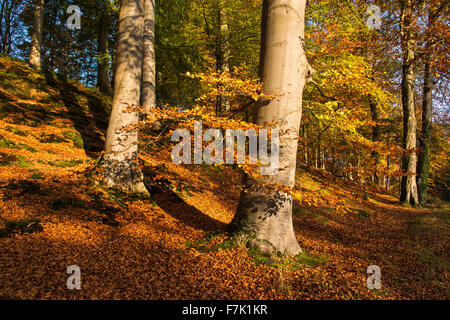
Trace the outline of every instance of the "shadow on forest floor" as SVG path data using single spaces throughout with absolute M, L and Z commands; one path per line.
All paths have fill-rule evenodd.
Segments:
M 54 73 L 46 72 L 45 76 L 49 85 L 58 90 L 59 94 L 53 98 L 63 102 L 67 110 L 67 116 L 72 122 L 76 131 L 81 135 L 83 142 L 83 147 L 87 155 L 92 158 L 96 158 L 103 147 L 103 138 L 106 132 L 109 116 L 106 104 L 96 94 L 85 91 L 87 90 L 82 91 L 64 77 L 55 75 Z M 87 100 L 83 106 L 80 102 L 80 96 Z

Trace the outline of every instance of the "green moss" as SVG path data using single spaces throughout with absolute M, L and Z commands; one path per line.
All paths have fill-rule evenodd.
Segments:
M 256 247 L 253 247 L 249 248 L 248 253 L 252 258 L 253 262 L 257 265 L 266 265 L 272 267 L 276 267 L 280 265 L 280 262 L 277 256 L 268 254 L 262 252 Z
M 12 141 L 7 139 L 0 135 L 0 147 L 2 148 L 15 149 L 19 150 L 22 149 L 27 150 L 34 153 L 38 151 L 32 147 L 22 143 L 17 144 Z
M 29 162 L 24 156 L 20 155 L 18 155 L 19 164 L 18 162 L 19 167 L 24 168 L 30 168 L 28 167 L 32 166 L 32 162 Z
M 8 131 L 20 136 L 25 136 L 29 135 L 27 133 L 16 128 L 11 126 L 8 126 L 3 129 L 7 131 Z
M 359 217 L 366 218 L 370 218 L 371 216 L 371 214 L 363 210 L 359 209 L 356 212 L 356 213 Z
M 0 135 L 0 148 L 16 149 L 20 149 L 19 148 L 13 141 L 9 140 L 6 138 Z
M 132 193 L 126 192 L 120 189 L 112 188 L 101 188 L 104 190 L 111 200 L 115 202 L 120 206 L 124 208 L 128 208 L 129 204 L 127 203 L 139 200 L 142 201 L 147 201 L 152 205 L 157 207 L 158 206 L 154 200 L 149 195 L 145 195 L 138 193 Z M 96 194 L 95 192 L 94 195 Z
M 227 237 L 222 241 L 218 243 L 215 241 L 218 237 L 223 235 L 227 236 L 228 234 L 224 231 L 215 231 L 205 235 L 201 240 L 192 240 L 185 243 L 186 247 L 192 248 L 201 253 L 215 252 L 223 250 L 231 249 L 236 247 L 236 241 L 234 237 Z
M 320 264 L 326 263 L 328 260 L 328 256 L 324 255 L 314 255 L 303 252 L 293 257 L 286 257 L 279 253 L 275 255 L 273 253 L 272 255 L 261 252 L 257 247 L 253 247 L 248 250 L 249 255 L 253 258 L 253 262 L 258 265 L 266 265 L 270 267 L 280 268 L 292 271 L 302 269 L 306 267 L 311 267 Z
M 185 195 L 189 197 L 192 197 L 193 195 L 189 186 L 187 186 L 182 189 L 183 190 Z
M 19 149 L 24 149 L 30 152 L 35 153 L 39 151 L 30 146 L 25 144 L 20 143 L 18 146 L 19 146 Z
M 5 222 L 4 227 L 5 228 L 0 229 L 0 237 L 6 237 L 16 233 L 24 234 L 25 233 L 33 233 L 42 232 L 43 228 L 39 220 L 33 220 L 35 219 L 31 220 L 23 220 L 15 222 L 13 221 L 9 221 Z
M 124 208 L 128 208 L 127 199 L 126 201 L 127 196 L 126 193 L 121 190 L 112 188 L 107 188 L 106 191 L 110 198 L 112 200 L 118 204 L 120 206 Z
M 305 266 L 313 266 L 326 263 L 328 260 L 328 256 L 324 255 L 313 255 L 305 252 L 297 255 L 292 259 L 294 263 L 293 267 L 301 268 Z
M 401 203 L 402 206 L 408 208 L 412 208 L 413 207 L 410 202 L 406 201 L 405 201 Z
M 70 131 L 66 131 L 62 133 L 63 137 L 74 142 L 73 143 L 74 148 L 80 148 L 80 149 L 84 147 L 84 143 L 82 138 L 80 134 L 75 132 Z

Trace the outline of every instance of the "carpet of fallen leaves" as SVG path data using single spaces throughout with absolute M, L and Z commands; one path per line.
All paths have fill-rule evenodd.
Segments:
M 227 249 L 202 253 L 187 244 L 223 227 L 231 221 L 239 198 L 239 175 L 230 168 L 195 166 L 178 166 L 170 162 L 170 152 L 161 152 L 153 157 L 146 155 L 144 172 L 154 180 L 158 180 L 157 171 L 177 184 L 153 193 L 152 200 L 130 197 L 95 187 L 88 173 L 95 158 L 85 144 L 100 143 L 83 131 L 80 120 L 89 120 L 87 127 L 92 126 L 96 119 L 86 116 L 88 110 L 77 114 L 73 112 L 63 126 L 53 120 L 52 125 L 23 123 L 7 117 L 0 121 L 0 131 L 3 141 L 12 141 L 16 147 L 4 142 L 0 148 L 1 157 L 22 155 L 18 162 L 0 165 L 0 229 L 8 221 L 40 221 L 43 231 L 35 233 L 14 233 L 0 238 L 0 298 L 7 299 L 445 299 L 449 297 L 448 274 L 448 219 L 442 224 L 432 208 L 407 208 L 399 205 L 396 198 L 370 190 L 367 197 L 360 197 L 359 186 L 333 179 L 322 172 L 300 168 L 298 177 L 299 183 L 306 191 L 323 194 L 324 201 L 320 206 L 306 207 L 297 204 L 294 213 L 294 227 L 299 243 L 308 253 L 328 256 L 326 263 L 291 271 L 278 267 L 256 264 L 245 248 Z M 49 143 L 39 139 L 41 134 L 61 136 L 67 130 L 82 133 L 85 146 L 77 149 L 70 140 Z M 378 264 L 382 273 L 382 289 L 371 291 L 366 288 L 366 267 Z M 84 104 L 76 99 L 70 99 L 61 93 L 64 87 L 53 86 L 53 90 L 58 97 L 57 101 L 44 101 L 50 104 L 61 102 L 61 113 Z M 66 286 L 68 265 L 78 265 L 81 270 L 81 290 L 69 290 Z M 18 96 L 0 92 L 0 102 L 8 101 L 21 107 Z M 338 202 L 352 208 L 352 213 L 338 213 L 334 206 Z M 28 98 L 40 103 L 39 92 Z M 27 149 L 19 148 L 20 144 L 32 147 Z
M 326 254 L 329 258 L 326 263 L 293 272 L 254 263 L 245 249 L 230 249 L 206 253 L 200 253 L 186 245 L 187 241 L 200 240 L 206 234 L 222 227 L 231 220 L 240 193 L 227 183 L 213 182 L 204 177 L 201 185 L 194 176 L 202 174 L 168 164 L 179 177 L 195 187 L 190 196 L 180 197 L 170 191 L 153 195 L 154 204 L 144 200 L 128 201 L 125 208 L 106 196 L 93 199 L 88 196 L 88 182 L 83 174 L 83 165 L 74 169 L 42 170 L 47 176 L 38 182 L 40 190 L 46 192 L 32 194 L 4 187 L 13 179 L 26 179 L 29 170 L 18 168 L 0 168 L 0 175 L 2 199 L 0 203 L 1 221 L 15 221 L 33 218 L 40 220 L 44 230 L 40 233 L 18 234 L 0 239 L 0 295 L 4 298 L 37 299 L 382 299 L 445 298 L 448 291 L 448 269 L 441 268 L 440 274 L 422 260 L 416 249 L 408 231 L 411 222 L 427 211 L 400 207 L 388 196 L 377 195 L 376 205 L 369 200 L 359 204 L 372 214 L 369 219 L 357 216 L 330 214 L 322 216 L 326 223 L 313 215 L 295 214 L 294 223 L 296 234 L 302 247 L 312 254 Z M 82 273 L 82 291 L 69 291 L 66 286 L 66 267 L 74 264 L 80 266 Z M 382 290 L 371 291 L 366 288 L 366 267 L 373 264 L 380 266 L 382 273 Z M 56 199 L 69 198 L 83 204 L 59 209 L 51 208 Z M 434 250 L 443 245 L 444 254 L 448 254 L 446 244 L 436 242 Z M 442 288 L 435 282 L 442 281 Z

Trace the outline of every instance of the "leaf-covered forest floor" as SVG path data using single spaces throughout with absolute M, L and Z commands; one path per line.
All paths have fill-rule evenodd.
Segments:
M 222 236 L 214 233 L 231 221 L 238 201 L 240 176 L 231 168 L 200 166 L 177 166 L 170 162 L 170 150 L 160 150 L 152 156 L 143 156 L 145 174 L 155 186 L 150 199 L 102 188 L 92 183 L 91 171 L 103 145 L 108 116 L 109 100 L 94 89 L 86 88 L 74 81 L 61 79 L 51 74 L 37 75 L 24 63 L 0 55 L 0 298 L 5 299 L 449 299 L 449 205 L 441 202 L 422 208 L 408 208 L 400 205 L 395 197 L 372 190 L 361 191 L 358 185 L 331 177 L 323 172 L 302 167 L 298 171 L 298 183 L 303 192 L 313 194 L 323 200 L 316 206 L 295 205 L 294 226 L 299 243 L 309 254 L 322 257 L 303 260 L 304 265 L 277 264 L 243 248 L 233 249 L 210 245 L 222 241 Z M 382 273 L 382 290 L 366 289 L 366 267 L 378 264 Z M 81 268 L 82 290 L 68 290 L 66 269 L 70 265 L 77 265 Z M 349 208 L 348 212 L 336 210 L 339 205 Z

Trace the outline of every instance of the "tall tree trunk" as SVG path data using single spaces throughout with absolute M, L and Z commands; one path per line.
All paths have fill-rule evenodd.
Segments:
M 323 159 L 322 154 L 323 156 L 322 144 L 321 140 L 322 133 L 319 133 L 318 138 L 317 155 L 317 164 L 316 168 L 319 169 L 323 169 Z
M 99 57 L 97 75 L 97 86 L 100 91 L 108 95 L 112 95 L 112 90 L 109 75 L 109 50 L 108 52 L 109 43 L 108 34 L 110 21 L 110 17 L 109 13 L 103 8 L 104 13 L 102 13 L 99 19 L 98 49 L 98 53 Z
M 51 40 L 51 44 L 49 45 L 50 51 L 49 55 L 48 56 L 47 69 L 52 70 L 56 70 L 58 65 L 57 57 L 56 42 L 56 35 L 55 37 L 56 32 L 51 32 L 50 34 Z M 59 9 L 57 3 L 53 2 L 49 2 L 48 4 L 51 5 L 52 13 L 49 18 L 49 26 L 52 30 L 56 30 L 58 27 L 57 20 L 58 22 L 58 16 L 57 14 Z
M 122 0 L 119 19 L 119 31 L 116 58 L 116 70 L 113 103 L 106 139 L 104 156 L 101 165 L 103 169 L 102 173 L 103 183 L 112 187 L 116 187 L 133 192 L 147 193 L 143 180 L 143 176 L 138 163 L 138 134 L 137 129 L 132 127 L 138 124 L 138 111 L 124 112 L 128 106 L 135 106 L 139 104 L 143 54 L 142 42 L 143 38 L 143 0 Z
M 156 78 L 155 51 L 154 43 L 155 41 L 155 0 L 144 0 L 144 34 L 143 38 L 144 44 L 144 48 L 142 82 L 142 94 L 141 103 L 144 108 L 144 114 L 149 115 L 151 111 L 155 106 L 156 102 L 155 85 Z
M 372 130 L 372 142 L 376 143 L 380 141 L 381 136 L 380 134 L 379 119 L 378 106 L 376 101 L 373 97 L 369 97 L 370 101 L 369 102 L 371 111 L 372 121 L 375 123 Z M 380 184 L 380 179 L 377 172 L 377 169 L 380 162 L 380 156 L 378 152 L 374 150 L 373 152 L 372 150 L 372 156 L 374 164 L 375 172 L 374 170 L 373 179 L 375 184 L 378 185 Z
M 415 109 L 415 72 L 414 67 L 415 55 L 414 50 L 415 42 L 413 38 L 413 33 L 412 29 L 413 25 L 412 21 L 413 5 L 412 0 L 404 0 L 402 3 L 401 33 L 403 57 L 402 94 L 403 120 L 403 144 L 404 152 L 402 164 L 403 175 L 401 181 L 401 188 L 400 201 L 404 202 L 408 202 L 414 205 L 419 204 L 416 178 L 417 159 L 416 152 L 416 137 L 417 123 Z
M 44 15 L 44 0 L 35 0 L 34 22 L 33 27 L 31 48 L 29 60 L 32 68 L 38 71 L 42 71 L 41 53 L 43 33 Z
M 434 56 L 432 51 L 425 58 L 425 71 L 423 89 L 422 116 L 422 130 L 419 141 L 421 151 L 419 155 L 418 166 L 418 176 L 417 180 L 418 188 L 418 194 L 420 203 L 425 203 L 427 200 L 427 194 L 430 164 L 431 142 L 432 121 L 433 103 L 433 91 L 434 83 L 432 63 Z M 440 16 L 442 8 L 436 10 L 430 6 L 428 14 L 428 27 L 429 29 L 433 27 L 436 19 Z
M 1 1 L 0 4 L 0 35 L 1 39 L 0 44 L 0 51 L 3 52 L 1 45 L 3 42 L 4 35 L 3 32 L 3 21 L 4 11 L 6 3 L 5 1 Z
M 71 33 L 69 29 L 67 29 L 63 32 L 65 36 L 62 53 L 63 52 L 62 62 L 61 60 L 62 65 L 60 69 L 60 73 L 65 77 L 68 78 L 70 77 L 69 72 L 70 74 L 70 45 L 72 41 L 72 37 Z
M 307 129 L 307 125 L 305 124 L 302 125 L 303 136 L 304 142 L 303 141 L 304 155 L 304 161 L 306 165 L 309 165 L 308 148 L 308 140 Z
M 389 174 L 390 166 L 390 156 L 391 155 L 387 154 L 386 159 L 386 181 L 385 183 L 386 191 L 389 191 L 390 185 L 390 178 Z M 388 132 L 387 137 L 387 148 L 389 151 L 390 147 L 390 132 Z
M 256 124 L 275 123 L 275 127 L 280 128 L 279 171 L 272 176 L 260 180 L 273 182 L 294 188 L 299 129 L 302 113 L 302 94 L 307 78 L 309 67 L 304 48 L 304 24 L 306 0 L 264 0 L 262 25 L 260 73 L 265 94 L 278 96 L 269 102 L 257 106 L 254 120 Z M 277 252 L 287 255 L 296 255 L 302 251 L 295 236 L 292 220 L 292 208 L 293 200 L 290 195 L 281 191 L 268 191 L 260 188 L 259 182 L 247 176 L 245 178 L 246 188 L 242 191 L 237 211 L 232 223 L 237 238 L 246 245 L 255 247 L 264 252 L 273 253 Z
M 218 11 L 219 25 L 220 28 L 219 33 L 217 54 L 217 69 L 222 73 L 227 73 L 230 71 L 229 60 L 229 48 L 227 15 L 224 9 L 224 5 L 222 0 L 219 3 L 219 13 Z M 219 95 L 217 100 L 216 113 L 217 116 L 224 116 L 229 112 L 230 108 L 230 98 L 225 95 Z
M 319 147 L 320 143 L 318 143 L 315 148 L 315 152 L 314 165 L 315 169 L 318 169 L 319 167 Z
M 6 9 L 4 17 L 5 22 L 4 24 L 5 28 L 2 39 L 2 53 L 7 55 L 10 53 L 11 47 L 11 24 L 13 9 L 15 2 L 10 0 L 9 7 L 7 6 L 8 2 L 6 0 L 5 2 Z
M 324 148 L 321 147 L 320 152 L 320 169 L 325 170 L 326 170 L 325 161 L 325 152 Z
M 332 161 L 331 159 L 331 173 L 334 175 L 336 175 L 336 161 L 335 150 L 333 147 L 331 150 Z
M 423 89 L 422 118 L 422 130 L 420 138 L 420 145 L 421 153 L 419 154 L 418 169 L 418 189 L 419 201 L 422 203 L 426 203 L 428 183 L 430 160 L 431 139 L 432 119 L 432 108 L 433 76 L 430 62 L 425 63 L 425 73 Z
M 119 29 L 119 25 L 117 22 L 114 27 L 114 29 L 115 29 L 113 34 L 114 36 L 114 46 L 112 56 L 112 81 L 113 85 L 115 83 L 116 65 L 116 57 L 118 42 Z

